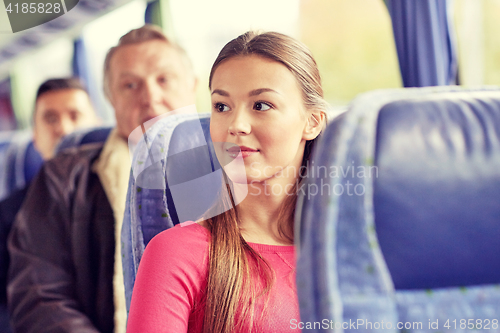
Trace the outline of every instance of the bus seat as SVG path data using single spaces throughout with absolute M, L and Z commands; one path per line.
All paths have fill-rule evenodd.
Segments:
M 23 201 L 26 194 L 26 188 L 40 169 L 43 163 L 43 159 L 34 146 L 31 131 L 22 131 L 0 137 L 0 215 L 2 223 L 0 233 L 0 287 L 4 290 L 1 294 L 0 311 L 0 324 L 8 322 L 8 316 L 5 301 L 5 290 L 8 265 L 8 259 L 6 243 L 8 234 L 15 215 L 19 209 Z M 58 151 L 66 148 L 78 146 L 88 143 L 99 142 L 105 141 L 111 129 L 109 126 L 105 128 L 87 129 L 70 134 L 64 138 L 58 147 Z M 5 330 L 9 332 L 6 324 L 4 324 Z
M 71 147 L 77 147 L 85 144 L 94 143 L 100 143 L 105 142 L 111 131 L 114 128 L 109 126 L 103 126 L 105 127 L 90 128 L 78 130 L 64 137 L 59 144 L 57 148 L 58 152 Z
M 5 153 L 12 138 L 15 134 L 17 132 L 13 131 L 9 131 L 5 132 L 0 132 L 0 156 L 2 156 L 1 160 L 3 160 L 4 153 Z
M 43 163 L 43 159 L 34 146 L 31 131 L 20 131 L 1 139 L 0 137 L 0 201 L 9 196 L 13 191 L 21 189 L 28 185 L 40 169 Z M 109 134 L 111 127 L 104 127 L 81 130 L 70 134 L 64 137 L 58 147 L 57 152 L 67 148 L 93 142 L 104 142 Z
M 211 147 L 210 133 L 209 129 L 210 119 L 208 114 L 178 114 L 159 121 L 147 131 L 147 140 L 142 140 L 135 149 L 132 165 L 121 237 L 126 301 L 129 309 L 136 273 L 145 247 L 155 235 L 185 220 L 181 215 L 180 210 L 190 209 L 195 215 L 197 210 L 202 212 L 210 207 L 212 203 L 207 197 L 201 198 L 196 194 L 207 192 L 207 188 L 202 191 L 198 190 L 189 192 L 186 200 L 174 200 L 172 192 L 177 184 L 197 179 L 211 173 L 219 166 Z M 157 170 L 156 176 L 152 175 Z
M 7 239 L 15 214 L 18 210 L 23 200 L 27 187 L 42 166 L 43 160 L 41 156 L 35 148 L 32 139 L 32 135 L 30 131 L 17 131 L 3 136 L 0 142 L 0 249 L 0 327 L 2 332 L 12 332 L 8 320 L 8 313 L 6 305 L 6 282 L 8 266 Z
M 3 179 L 6 172 L 7 166 L 7 155 L 8 149 L 12 139 L 16 132 L 12 131 L 7 132 L 0 132 L 0 200 L 6 196 L 7 189 L 6 186 L 5 179 Z
M 30 131 L 21 131 L 15 133 L 8 141 L 4 141 L 1 145 L 2 147 L 0 153 L 2 157 L 0 164 L 0 201 L 9 196 L 13 191 L 21 189 L 28 185 L 39 170 L 43 163 L 43 159 L 34 146 L 32 139 L 32 135 Z
M 493 320 L 500 317 L 500 94 L 500 88 L 467 89 L 458 87 L 431 87 L 370 92 L 355 99 L 347 112 L 329 124 L 313 154 L 307 182 L 298 201 L 296 220 L 296 239 L 298 248 L 297 283 L 301 321 L 313 331 L 375 331 L 394 332 L 461 331 L 460 325 L 495 328 Z

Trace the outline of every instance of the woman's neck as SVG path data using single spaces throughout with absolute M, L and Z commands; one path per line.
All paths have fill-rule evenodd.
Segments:
M 245 198 L 237 205 L 238 217 L 243 238 L 248 242 L 275 245 L 291 245 L 291 242 L 280 234 L 278 228 L 278 220 L 290 214 L 282 215 L 283 203 L 291 196 L 295 196 L 295 186 L 297 181 L 297 177 L 286 177 L 280 178 L 274 177 L 262 182 L 254 182 L 248 185 L 248 192 Z M 287 222 L 292 224 L 292 221 Z

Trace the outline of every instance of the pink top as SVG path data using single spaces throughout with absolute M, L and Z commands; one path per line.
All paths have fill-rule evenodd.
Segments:
M 205 289 L 208 269 L 208 249 L 210 233 L 207 229 L 195 223 L 188 226 L 176 226 L 157 235 L 149 243 L 141 260 L 134 288 L 126 332 L 140 332 L 197 333 L 202 332 L 204 305 L 199 306 Z M 255 313 L 259 314 L 264 311 L 265 315 L 254 323 L 253 332 L 296 332 L 291 323 L 300 321 L 295 281 L 295 252 L 293 246 L 280 246 L 249 243 L 249 245 L 265 259 L 274 270 L 276 279 L 269 293 L 267 308 L 263 310 L 265 298 L 257 297 Z

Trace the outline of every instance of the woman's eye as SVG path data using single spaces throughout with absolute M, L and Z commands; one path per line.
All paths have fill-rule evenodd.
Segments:
M 256 102 L 254 105 L 254 109 L 260 111 L 265 111 L 270 109 L 273 107 L 269 104 L 264 102 Z
M 226 105 L 222 103 L 215 103 L 214 106 L 217 112 L 224 112 L 229 111 L 229 107 Z

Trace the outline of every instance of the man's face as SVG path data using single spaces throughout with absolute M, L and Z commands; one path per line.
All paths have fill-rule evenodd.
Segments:
M 193 104 L 195 100 L 195 80 L 185 61 L 177 50 L 163 41 L 154 40 L 145 42 L 123 46 L 118 49 L 111 59 L 109 73 L 109 99 L 115 110 L 118 133 L 126 139 L 134 129 L 149 120 L 170 111 Z
M 50 91 L 43 94 L 37 99 L 35 107 L 34 136 L 34 143 L 36 148 L 45 160 L 52 158 L 55 153 L 56 147 L 61 138 L 79 128 L 95 126 L 97 121 L 93 107 L 86 92 L 79 89 L 61 89 L 63 90 Z

